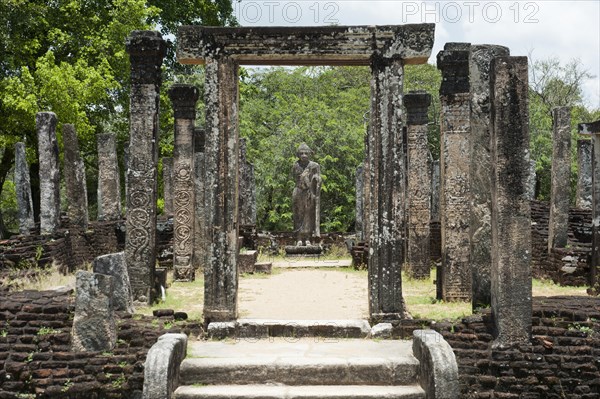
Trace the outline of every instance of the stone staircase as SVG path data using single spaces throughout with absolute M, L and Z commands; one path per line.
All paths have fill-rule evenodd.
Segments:
M 297 398 L 308 399 L 326 398 L 331 399 L 373 399 L 377 398 L 404 399 L 426 398 L 425 392 L 419 384 L 419 363 L 413 354 L 412 341 L 323 338 L 319 337 L 291 338 L 270 338 L 196 342 L 188 342 L 187 356 L 181 364 L 178 387 L 173 396 L 177 399 L 232 399 L 236 398 L 271 399 Z

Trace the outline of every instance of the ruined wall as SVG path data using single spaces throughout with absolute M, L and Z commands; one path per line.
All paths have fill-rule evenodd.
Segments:
M 532 223 L 532 274 L 534 278 L 549 279 L 564 286 L 584 286 L 589 284 L 589 256 L 591 248 L 591 209 L 570 208 L 568 222 L 568 248 L 555 248 L 548 254 L 548 230 L 550 210 L 549 203 L 542 201 L 531 201 Z
M 118 339 L 116 348 L 111 353 L 87 352 L 70 352 L 70 345 L 74 306 L 74 297 L 71 290 L 59 291 L 25 291 L 8 295 L 0 294 L 0 398 L 31 397 L 74 399 L 119 398 L 141 398 L 145 358 L 148 350 L 157 340 L 159 336 L 167 332 L 181 332 L 196 336 L 201 332 L 200 323 L 191 321 L 175 321 L 173 311 L 163 310 L 154 317 L 121 314 L 118 323 Z
M 54 264 L 61 272 L 72 272 L 85 263 L 90 263 L 95 257 L 109 253 L 122 251 L 124 246 L 124 221 L 101 221 L 91 222 L 85 231 L 80 225 L 71 225 L 67 219 L 63 219 L 62 224 L 66 228 L 62 228 L 52 235 L 40 235 L 38 230 L 32 230 L 32 234 L 27 236 L 21 235 L 0 241 L 0 290 L 17 289 L 17 278 L 33 278 L 44 270 L 49 268 Z

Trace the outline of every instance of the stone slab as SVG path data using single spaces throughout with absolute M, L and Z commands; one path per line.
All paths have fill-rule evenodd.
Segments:
M 352 266 L 352 259 L 330 260 L 312 259 L 295 258 L 291 258 L 281 261 L 273 261 L 273 268 L 315 268 L 348 267 Z
M 214 399 L 234 399 L 238 398 L 251 399 L 373 399 L 385 398 L 390 399 L 417 399 L 426 397 L 424 391 L 418 386 L 343 386 L 298 386 L 294 387 L 262 385 L 245 385 L 237 386 L 226 385 L 222 386 L 211 386 L 195 387 L 187 386 L 179 387 L 175 393 L 175 399 L 195 399 L 199 398 Z
M 273 65 L 370 65 L 374 51 L 387 58 L 402 58 L 406 64 L 423 64 L 428 59 L 433 45 L 435 24 L 408 24 L 404 25 L 369 26 L 253 27 L 229 27 L 181 26 L 178 31 L 177 59 L 181 64 L 204 64 L 206 57 L 225 56 L 232 58 L 241 65 L 247 64 L 254 65 L 266 64 Z
M 188 351 L 188 358 L 182 363 L 181 372 L 182 385 L 199 384 L 230 384 L 233 380 L 237 384 L 269 383 L 293 385 L 405 385 L 414 383 L 417 379 L 418 363 L 412 354 L 410 341 L 378 341 L 323 339 L 310 339 L 271 338 L 258 340 L 250 339 L 242 339 L 234 341 L 192 343 Z
M 227 337 L 245 339 L 259 339 L 269 337 L 321 337 L 344 338 L 362 338 L 367 337 L 371 330 L 369 323 L 365 320 L 285 320 L 263 319 L 238 319 L 232 326 L 232 322 L 226 323 L 209 323 L 208 330 L 211 337 L 223 338 Z

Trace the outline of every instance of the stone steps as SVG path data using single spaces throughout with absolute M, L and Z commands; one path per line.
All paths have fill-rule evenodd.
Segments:
M 282 399 L 287 398 L 369 399 L 382 398 L 425 398 L 425 393 L 418 383 L 419 363 L 412 353 L 412 341 L 379 341 L 360 339 L 337 339 L 317 337 L 293 338 L 269 338 L 255 339 L 195 342 L 189 343 L 187 357 L 181 364 L 179 379 L 180 385 L 173 396 L 178 399 L 207 398 L 211 399 L 228 398 Z
M 259 385 L 219 385 L 215 386 L 184 386 L 177 389 L 175 393 L 175 399 L 249 399 L 384 399 L 425 399 L 425 394 L 421 387 L 417 386 L 313 386 L 281 386 Z

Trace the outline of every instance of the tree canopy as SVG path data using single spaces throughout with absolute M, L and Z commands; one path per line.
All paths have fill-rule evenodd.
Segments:
M 163 34 L 172 36 L 178 26 L 184 23 L 211 25 L 235 24 L 231 0 L 188 0 L 173 2 L 157 0 L 3 0 L 0 4 L 0 101 L 0 148 L 3 148 L 0 161 L 0 191 L 14 160 L 14 144 L 19 140 L 27 144 L 28 157 L 35 170 L 37 142 L 35 131 L 35 114 L 40 111 L 54 111 L 57 115 L 60 127 L 64 123 L 74 124 L 78 133 L 81 151 L 89 166 L 93 167 L 95 163 L 96 134 L 109 130 L 118 134 L 121 147 L 127 139 L 127 119 L 129 103 L 129 61 L 124 45 L 126 38 L 133 30 L 160 29 Z M 173 46 L 170 42 L 166 65 L 175 66 Z M 0 238 L 7 233 L 0 212 Z M 92 195 L 96 190 L 87 190 Z M 167 80 L 173 75 L 166 74 Z

